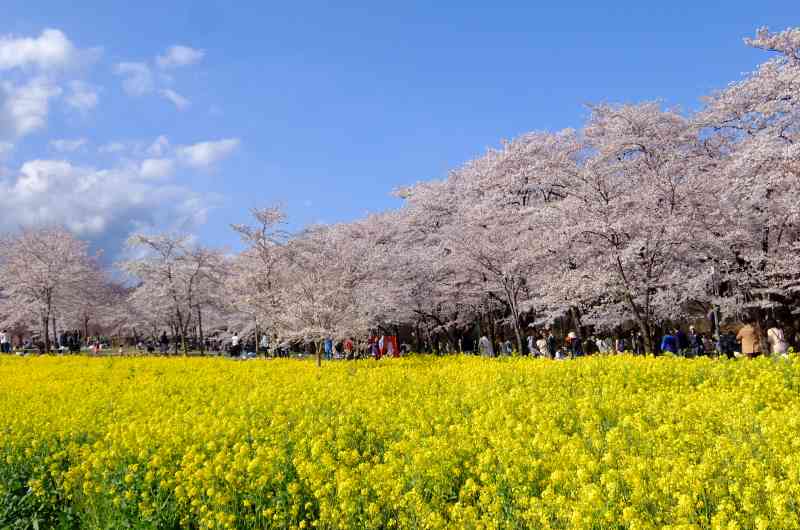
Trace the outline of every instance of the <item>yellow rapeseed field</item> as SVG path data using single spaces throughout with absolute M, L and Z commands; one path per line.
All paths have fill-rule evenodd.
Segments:
M 286 360 L 237 362 L 221 359 L 108 358 L 0 358 L 0 525 L 4 528 L 544 528 L 773 528 L 800 529 L 800 361 L 763 359 L 748 361 L 659 359 L 618 356 L 562 362 L 526 359 L 434 358 L 330 363 L 318 369 L 310 362 Z

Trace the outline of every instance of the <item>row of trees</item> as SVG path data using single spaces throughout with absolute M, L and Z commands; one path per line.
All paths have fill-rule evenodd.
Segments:
M 135 258 L 120 265 L 135 284 L 123 289 L 106 278 L 82 243 L 58 228 L 9 236 L 0 267 L 6 327 L 33 325 L 47 337 L 57 324 L 98 322 L 133 335 L 154 335 L 166 327 L 182 340 L 210 329 L 266 330 L 288 340 L 316 341 L 324 337 L 364 336 L 375 330 L 414 329 L 417 337 L 457 344 L 459 335 L 475 327 L 508 329 L 522 352 L 525 327 L 565 318 L 579 331 L 589 326 L 609 331 L 633 326 L 642 334 L 647 351 L 654 351 L 653 336 L 660 323 L 716 313 L 733 320 L 747 313 L 762 320 L 771 314 L 792 314 L 800 287 L 800 217 L 800 28 L 774 34 L 762 28 L 748 44 L 774 55 L 747 77 L 708 97 L 700 111 L 688 114 L 653 103 L 593 106 L 582 129 L 524 134 L 452 171 L 444 180 L 422 182 L 395 192 L 405 200 L 401 208 L 348 223 L 310 227 L 290 235 L 281 208 L 254 210 L 252 225 L 234 225 L 246 249 L 235 256 L 199 246 L 186 237 L 137 235 L 129 241 Z

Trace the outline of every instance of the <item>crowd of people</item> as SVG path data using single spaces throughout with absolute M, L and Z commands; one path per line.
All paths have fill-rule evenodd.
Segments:
M 237 332 L 230 337 L 225 350 L 229 356 L 242 359 L 255 358 L 261 355 L 278 358 L 290 356 L 292 352 L 308 355 L 315 355 L 320 348 L 322 357 L 327 360 L 350 360 L 371 358 L 378 359 L 385 357 L 398 357 L 409 352 L 411 348 L 406 344 L 398 344 L 397 337 L 392 335 L 372 335 L 365 341 L 360 342 L 351 336 L 337 341 L 331 336 L 326 337 L 320 341 L 309 341 L 303 344 L 280 341 L 276 334 L 271 338 L 266 334 L 261 335 L 257 350 L 251 336 L 249 341 L 242 341 Z
M 226 338 L 216 336 L 204 338 L 202 346 L 193 342 L 193 349 L 242 359 L 255 358 L 261 356 L 279 358 L 297 354 L 313 356 L 319 352 L 325 360 L 348 360 L 402 356 L 413 350 L 407 343 L 400 343 L 397 336 L 372 334 L 365 340 L 358 341 L 352 337 L 339 339 L 329 336 L 319 341 L 296 343 L 279 340 L 277 335 L 262 334 L 257 342 L 253 332 L 243 338 L 236 331 Z M 778 322 L 769 319 L 763 326 L 753 319 L 747 319 L 737 328 L 726 327 L 717 334 L 700 332 L 694 325 L 689 325 L 686 332 L 680 327 L 668 328 L 656 343 L 657 353 L 684 357 L 715 356 L 752 358 L 765 354 L 785 356 L 794 349 L 800 350 L 800 330 L 788 337 Z M 525 337 L 523 354 L 557 360 L 596 354 L 629 353 L 636 355 L 645 355 L 645 342 L 640 332 L 636 331 L 609 336 L 594 334 L 581 335 L 573 330 L 560 337 L 547 327 L 541 330 L 533 330 Z M 457 348 L 450 345 L 444 350 L 493 357 L 519 354 L 515 342 L 506 338 L 492 340 L 484 333 L 475 344 L 472 340 L 459 340 Z M 111 342 L 107 337 L 95 336 L 85 338 L 76 330 L 68 330 L 59 335 L 54 345 L 58 353 L 78 353 L 82 351 L 98 354 L 110 347 Z M 153 339 L 136 343 L 136 349 L 140 352 L 167 354 L 179 350 L 180 338 L 170 337 L 165 331 Z M 30 337 L 13 345 L 11 334 L 0 330 L 0 353 L 21 352 L 43 352 L 43 343 Z
M 688 331 L 675 327 L 667 330 L 659 340 L 657 353 L 674 355 L 690 358 L 702 356 L 724 356 L 730 359 L 737 357 L 755 358 L 761 355 L 786 356 L 794 349 L 800 349 L 800 330 L 789 340 L 780 324 L 772 319 L 763 328 L 754 319 L 747 319 L 735 332 L 732 328 L 723 329 L 717 334 L 699 332 L 694 325 L 688 326 Z M 641 355 L 645 354 L 645 343 L 640 332 L 635 331 L 614 337 L 591 335 L 581 338 L 575 330 L 568 333 L 560 341 L 548 327 L 540 332 L 531 332 L 527 337 L 526 343 L 528 355 L 552 359 L 565 359 L 595 354 L 626 353 Z M 514 354 L 515 350 L 512 340 L 492 341 L 486 334 L 478 340 L 478 354 L 488 357 Z

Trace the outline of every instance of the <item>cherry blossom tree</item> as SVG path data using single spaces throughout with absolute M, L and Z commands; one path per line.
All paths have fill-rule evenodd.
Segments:
M 761 27 L 754 38 L 745 40 L 748 45 L 775 54 L 754 72 L 708 98 L 707 105 L 696 117 L 697 126 L 708 136 L 717 140 L 723 155 L 721 169 L 717 174 L 718 192 L 715 203 L 719 206 L 718 216 L 725 220 L 724 229 L 711 231 L 717 243 L 716 266 L 724 286 L 719 302 L 732 311 L 756 310 L 756 316 L 763 318 L 766 310 L 783 305 L 796 298 L 800 281 L 800 270 L 797 265 L 800 247 L 800 208 L 796 199 L 800 187 L 800 27 L 775 33 Z
M 58 307 L 64 307 L 67 301 L 83 300 L 89 292 L 97 270 L 92 259 L 89 255 L 87 243 L 77 239 L 68 231 L 57 226 L 38 229 L 28 229 L 15 234 L 8 235 L 3 238 L 4 251 L 0 260 L 0 283 L 3 287 L 2 299 L 0 299 L 0 313 L 6 315 L 5 325 L 19 323 L 22 318 L 30 318 L 33 327 L 39 328 L 46 352 L 51 350 L 50 330 L 56 335 L 54 323 Z
M 596 316 L 610 316 L 619 320 L 630 318 L 636 322 L 644 338 L 647 352 L 654 351 L 652 340 L 654 320 L 680 315 L 682 302 L 697 294 L 688 288 L 694 284 L 687 279 L 704 274 L 694 236 L 699 228 L 699 219 L 706 216 L 703 209 L 710 197 L 704 185 L 707 180 L 707 171 L 714 163 L 688 119 L 674 111 L 663 111 L 656 103 L 623 106 L 601 105 L 593 107 L 591 117 L 583 133 L 587 156 L 573 180 L 569 182 L 566 197 L 557 203 L 560 225 L 555 234 L 561 234 L 568 257 L 568 268 L 578 272 L 569 276 L 574 281 L 566 287 Z
M 149 310 L 158 315 L 159 309 L 167 317 L 162 322 L 172 327 L 176 352 L 179 340 L 184 353 L 188 353 L 188 336 L 193 324 L 197 324 L 202 340 L 202 314 L 205 307 L 221 299 L 225 272 L 223 256 L 219 252 L 193 245 L 188 236 L 164 235 L 151 236 L 141 234 L 130 237 L 129 243 L 131 250 L 143 250 L 143 257 L 122 262 L 122 269 L 140 282 L 132 295 L 132 301 L 143 313 Z
M 287 260 L 282 272 L 281 310 L 278 314 L 276 323 L 285 338 L 317 343 L 317 362 L 321 361 L 321 341 L 330 336 L 343 337 L 357 331 L 363 331 L 368 325 L 359 306 L 359 296 L 360 281 L 365 269 L 363 265 L 370 258 L 353 252 L 353 239 L 347 226 L 339 225 L 311 227 L 293 239 L 285 248 Z
M 280 310 L 280 286 L 278 280 L 280 269 L 285 264 L 286 258 L 284 247 L 291 236 L 286 228 L 286 215 L 281 206 L 271 206 L 266 208 L 252 209 L 251 213 L 255 221 L 254 225 L 237 224 L 232 226 L 246 247 L 231 264 L 232 272 L 228 277 L 227 289 L 230 303 L 250 322 L 255 322 L 255 333 L 257 338 L 260 325 L 267 329 L 275 327 L 275 316 Z

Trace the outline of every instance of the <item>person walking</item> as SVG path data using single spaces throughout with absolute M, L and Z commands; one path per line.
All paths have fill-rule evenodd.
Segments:
M 333 339 L 329 336 L 324 339 L 324 344 L 323 344 L 325 356 L 326 360 L 331 360 L 333 351 Z
M 746 319 L 744 325 L 738 332 L 736 338 L 741 345 L 741 353 L 749 358 L 754 358 L 760 355 L 760 341 L 756 330 L 751 319 Z
M 10 353 L 10 343 L 9 336 L 4 329 L 0 334 L 0 352 L 5 353 Z

